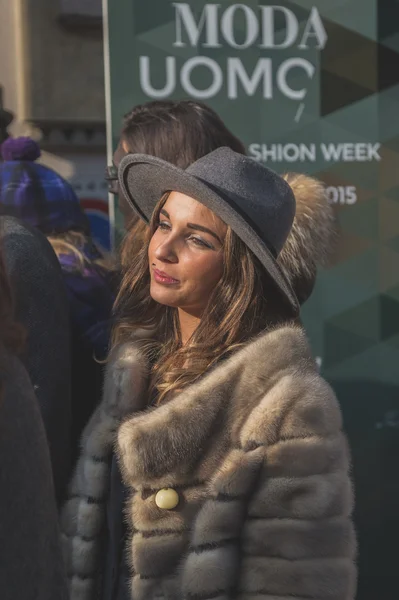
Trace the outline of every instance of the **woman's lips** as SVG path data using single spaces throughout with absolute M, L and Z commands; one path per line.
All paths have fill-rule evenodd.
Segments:
M 167 285 L 179 284 L 179 280 L 173 278 L 169 276 L 165 273 L 157 269 L 153 269 L 154 277 L 155 281 L 162 284 Z

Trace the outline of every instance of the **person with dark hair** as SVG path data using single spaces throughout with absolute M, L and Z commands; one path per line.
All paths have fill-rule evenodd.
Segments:
M 320 377 L 299 317 L 299 301 L 278 261 L 294 222 L 297 207 L 293 187 L 282 177 L 251 159 L 224 147 L 211 152 L 184 170 L 157 157 L 133 154 L 122 159 L 119 183 L 131 206 L 149 225 L 141 252 L 129 262 L 116 303 L 116 320 L 102 403 L 84 432 L 81 455 L 61 517 L 70 584 L 70 599 L 143 600 L 294 598 L 353 600 L 356 592 L 356 539 L 352 521 L 353 501 L 349 453 L 338 402 L 330 386 Z M 124 484 L 124 493 L 117 496 L 109 464 L 115 451 Z M 122 515 L 118 527 L 112 527 L 113 520 Z
M 72 409 L 72 445 L 75 455 L 78 450 L 78 440 L 87 421 L 101 397 L 103 376 L 102 360 L 107 357 L 112 307 L 114 298 L 112 269 L 91 238 L 88 220 L 71 185 L 54 171 L 36 162 L 40 155 L 40 147 L 30 138 L 9 138 L 1 147 L 4 162 L 0 164 L 0 211 L 18 218 L 41 231 L 47 238 L 57 255 L 68 296 L 71 319 Z
M 128 230 L 137 221 L 137 217 L 131 209 L 127 200 L 121 192 L 118 183 L 117 170 L 122 159 L 128 153 L 146 154 L 158 157 L 184 169 L 201 157 L 222 146 L 226 146 L 239 153 L 245 154 L 245 148 L 241 141 L 229 130 L 215 111 L 205 104 L 194 100 L 166 101 L 155 100 L 135 107 L 124 116 L 120 140 L 113 159 L 113 165 L 107 169 L 107 176 L 111 193 L 118 195 L 119 209 L 125 218 L 125 225 Z
M 62 555 L 49 452 L 44 428 L 32 385 L 25 369 L 17 356 L 23 349 L 26 337 L 24 329 L 15 322 L 11 298 L 11 288 L 0 250 L 0 491 L 0 587 L 2 600 L 67 600 L 67 580 Z M 43 259 L 39 251 L 33 258 L 37 264 Z
M 62 502 L 71 471 L 71 388 L 70 333 L 68 301 L 60 267 L 50 244 L 41 233 L 12 217 L 2 216 L 0 220 L 0 241 L 8 276 L 11 284 L 17 321 L 22 324 L 26 332 L 26 342 L 20 357 L 28 373 L 34 388 L 42 416 L 49 445 L 56 495 L 58 503 Z
M 129 266 L 132 256 L 140 251 L 145 235 L 146 225 L 131 208 L 118 184 L 117 169 L 124 156 L 129 153 L 144 154 L 155 156 L 184 169 L 203 156 L 222 146 L 230 148 L 239 154 L 246 154 L 245 146 L 227 127 L 215 111 L 205 104 L 191 100 L 181 101 L 154 101 L 134 107 L 124 118 L 120 140 L 113 159 L 113 165 L 107 169 L 107 176 L 110 192 L 118 196 L 120 210 L 124 217 L 127 234 L 122 244 L 120 253 L 122 266 Z M 333 211 L 327 200 L 324 186 L 314 179 L 294 173 L 283 175 L 295 189 L 297 200 L 297 211 L 292 229 L 279 259 L 280 264 L 294 287 L 301 305 L 305 302 L 311 294 L 316 280 L 317 268 L 327 264 L 333 250 L 336 231 Z

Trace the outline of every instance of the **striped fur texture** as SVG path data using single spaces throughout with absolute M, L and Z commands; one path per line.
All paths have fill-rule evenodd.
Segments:
M 143 410 L 146 384 L 146 367 L 140 352 L 134 345 L 122 347 L 109 365 L 104 400 L 85 432 L 82 454 L 63 515 L 65 549 L 73 600 L 93 600 L 101 583 L 98 574 L 101 563 L 101 533 L 105 517 L 104 497 L 108 480 L 107 468 L 114 438 L 125 481 L 131 491 L 127 512 L 132 533 L 126 550 L 131 566 L 131 597 L 135 600 L 151 600 L 160 597 L 170 600 L 238 599 L 243 600 L 353 600 L 355 596 L 355 537 L 351 520 L 352 488 L 348 474 L 349 460 L 338 404 L 331 389 L 318 374 L 303 332 L 298 326 L 287 326 L 268 332 L 246 346 L 198 382 L 157 408 Z M 174 510 L 162 510 L 155 505 L 157 490 L 168 487 L 176 489 L 181 500 Z
M 287 173 L 283 177 L 289 184 L 293 190 L 296 202 L 296 213 L 292 228 L 285 244 L 278 258 L 278 262 L 291 284 L 301 305 L 307 300 L 312 292 L 316 280 L 317 268 L 327 266 L 332 256 L 337 238 L 337 229 L 333 210 L 327 199 L 325 187 L 319 180 L 302 174 L 294 173 Z

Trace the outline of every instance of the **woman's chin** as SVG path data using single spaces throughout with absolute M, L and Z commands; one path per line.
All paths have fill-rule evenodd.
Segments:
M 179 305 L 178 299 L 175 291 L 171 290 L 160 285 L 155 284 L 155 285 L 151 284 L 150 291 L 151 298 L 156 302 L 162 305 L 173 307 L 178 307 Z

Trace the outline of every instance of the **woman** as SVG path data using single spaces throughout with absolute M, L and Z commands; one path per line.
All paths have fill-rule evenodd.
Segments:
M 134 154 L 123 159 L 119 172 L 122 189 L 137 213 L 151 222 L 146 245 L 126 275 L 117 301 L 118 322 L 114 334 L 114 346 L 107 373 L 104 400 L 85 432 L 83 450 L 62 519 L 72 598 L 127 598 L 135 600 L 217 598 L 293 598 L 351 600 L 355 594 L 355 538 L 351 521 L 352 501 L 348 453 L 338 405 L 331 388 L 320 378 L 298 318 L 298 301 L 276 261 L 291 229 L 296 205 L 291 188 L 281 177 L 250 159 L 221 147 L 184 171 L 157 158 Z M 125 565 L 105 594 L 100 575 L 110 557 L 103 545 L 106 525 L 115 510 L 125 514 L 127 526 L 118 539 Z M 114 481 L 108 495 L 108 466 L 114 444 L 127 492 L 118 506 L 111 503 Z M 121 584 L 128 573 L 128 589 Z
M 54 171 L 36 162 L 40 155 L 40 149 L 34 140 L 24 137 L 8 139 L 1 147 L 3 162 L 0 166 L 0 208 L 3 213 L 16 217 L 41 231 L 49 240 L 59 260 L 68 295 L 71 318 L 72 359 L 72 444 L 76 451 L 81 432 L 101 397 L 102 383 L 102 368 L 98 361 L 107 357 L 110 328 L 110 321 L 114 295 L 112 291 L 112 272 L 91 238 L 88 220 L 71 185 Z
M 11 292 L 2 257 L 0 255 L 0 491 L 0 587 L 2 600 L 63 600 L 67 598 L 67 581 L 63 566 L 58 521 L 47 441 L 40 413 L 28 375 L 17 356 L 23 348 L 25 335 L 19 326 L 15 324 L 11 300 Z M 39 262 L 42 258 L 39 253 L 36 258 Z

